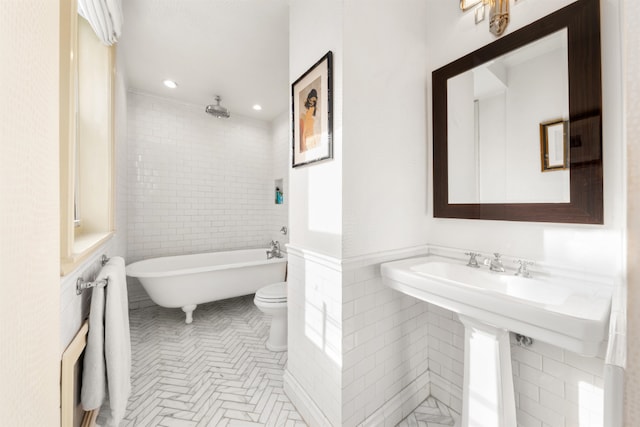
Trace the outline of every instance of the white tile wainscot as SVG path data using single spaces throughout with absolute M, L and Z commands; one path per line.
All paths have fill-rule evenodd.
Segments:
M 289 357 L 285 377 L 285 390 L 304 418 L 312 425 L 354 426 L 361 425 L 396 425 L 429 396 L 427 304 L 386 288 L 382 284 L 379 266 L 382 262 L 424 254 L 427 249 L 423 247 L 340 260 L 289 245 L 288 307 L 289 311 Z M 311 364 L 317 369 L 308 369 Z
M 284 376 L 284 390 L 305 420 L 311 425 L 341 425 L 341 386 L 342 344 L 341 339 L 342 319 L 341 273 L 328 262 L 324 263 L 304 256 L 302 252 L 288 245 L 288 293 L 287 297 L 288 309 L 288 361 Z

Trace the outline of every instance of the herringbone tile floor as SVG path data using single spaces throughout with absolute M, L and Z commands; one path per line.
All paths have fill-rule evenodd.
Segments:
M 191 325 L 184 324 L 184 313 L 179 309 L 167 309 L 156 306 L 132 310 L 130 316 L 132 351 L 132 391 L 121 427 L 170 426 L 188 427 L 193 426 L 221 427 L 226 426 L 256 426 L 301 427 L 306 425 L 283 391 L 283 371 L 287 356 L 286 352 L 272 352 L 266 349 L 264 344 L 268 335 L 269 319 L 253 305 L 253 295 L 200 305 L 194 313 L 194 321 Z M 430 398 L 399 424 L 399 427 L 419 426 L 424 427 L 452 426 L 454 421 L 446 407 Z M 104 410 L 98 420 L 100 425 L 104 419 Z

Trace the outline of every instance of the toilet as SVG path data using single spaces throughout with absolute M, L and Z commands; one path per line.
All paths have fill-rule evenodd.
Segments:
M 266 343 L 267 350 L 276 351 L 287 351 L 287 282 L 279 282 L 260 288 L 256 293 L 254 299 L 254 304 L 264 313 L 271 316 L 271 321 L 269 337 Z

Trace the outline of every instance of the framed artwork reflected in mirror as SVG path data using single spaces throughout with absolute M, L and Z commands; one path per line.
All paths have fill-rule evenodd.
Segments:
M 567 169 L 568 165 L 568 121 L 559 119 L 540 123 L 541 162 L 541 172 Z

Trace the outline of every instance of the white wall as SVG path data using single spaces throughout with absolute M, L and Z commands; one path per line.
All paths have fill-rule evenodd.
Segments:
M 624 63 L 625 103 L 627 162 L 627 195 L 628 199 L 627 226 L 628 249 L 627 258 L 628 303 L 627 360 L 627 369 L 625 375 L 625 426 L 640 425 L 640 344 L 640 310 L 636 303 L 640 298 L 640 228 L 640 82 L 637 78 L 640 74 L 640 9 L 640 3 L 634 0 L 624 0 L 623 29 L 625 38 Z
M 0 56 L 3 60 L 0 69 L 0 156 L 0 328 L 0 419 L 3 425 L 42 426 L 56 424 L 60 418 L 59 354 L 58 350 L 59 324 L 59 159 L 59 2 L 4 2 L 0 2 Z
M 343 0 L 328 0 L 320 2 L 309 2 L 301 0 L 294 1 L 290 3 L 289 76 L 290 82 L 294 82 L 331 49 L 333 56 L 333 159 L 290 170 L 290 199 L 293 204 L 290 209 L 291 236 L 289 241 L 295 245 L 305 247 L 330 256 L 340 257 L 342 253 L 342 206 L 343 200 L 342 177 L 342 153 L 343 149 L 342 124 L 342 86 L 343 51 L 342 47 L 343 27 Z
M 290 17 L 290 80 L 294 81 L 330 49 L 334 54 L 334 160 L 291 170 L 291 242 L 289 264 L 289 354 L 284 388 L 310 425 L 396 424 L 428 396 L 426 330 L 423 325 L 427 305 L 394 293 L 382 285 L 379 270 L 380 259 L 369 256 L 384 251 L 385 260 L 402 255 L 387 253 L 394 248 L 420 244 L 423 239 L 412 225 L 424 215 L 426 195 L 425 96 L 425 6 L 420 0 L 401 3 L 353 1 L 291 2 Z M 407 219 L 402 206 L 421 207 Z M 309 17 L 313 17 L 313 30 L 309 31 Z M 310 361 L 317 369 L 308 370 Z M 324 221 L 317 221 L 319 212 Z
M 341 425 L 342 418 L 341 377 L 342 351 L 341 274 L 321 261 L 323 256 L 340 257 L 342 253 L 342 47 L 343 16 L 342 0 L 332 0 L 317 2 L 300 0 L 290 2 L 289 25 L 289 79 L 292 84 L 329 51 L 333 51 L 333 159 L 289 170 L 289 198 L 290 238 L 288 288 L 288 302 L 289 340 L 287 369 L 285 375 L 285 390 L 305 419 L 319 424 Z M 307 259 L 303 253 L 296 252 L 295 248 L 313 251 L 321 256 Z M 316 369 L 309 369 L 309 361 Z
M 428 73 L 427 28 L 434 24 L 428 13 L 428 1 L 410 0 L 402 2 L 351 0 L 344 2 L 344 105 L 343 216 L 343 256 L 348 257 L 423 244 L 427 193 L 426 159 L 427 154 L 425 118 L 427 114 L 426 81 Z
M 383 253 L 392 259 L 394 250 L 424 245 L 423 225 L 427 201 L 426 159 L 427 155 L 425 117 L 427 113 L 426 96 L 427 52 L 427 3 L 419 0 L 398 2 L 357 0 L 344 2 L 343 185 L 343 419 L 344 425 L 356 425 L 364 420 L 366 425 L 395 425 L 428 395 L 426 304 L 392 291 L 382 284 L 379 262 L 363 261 L 364 266 L 351 269 L 350 260 L 363 258 L 371 260 L 369 255 Z

